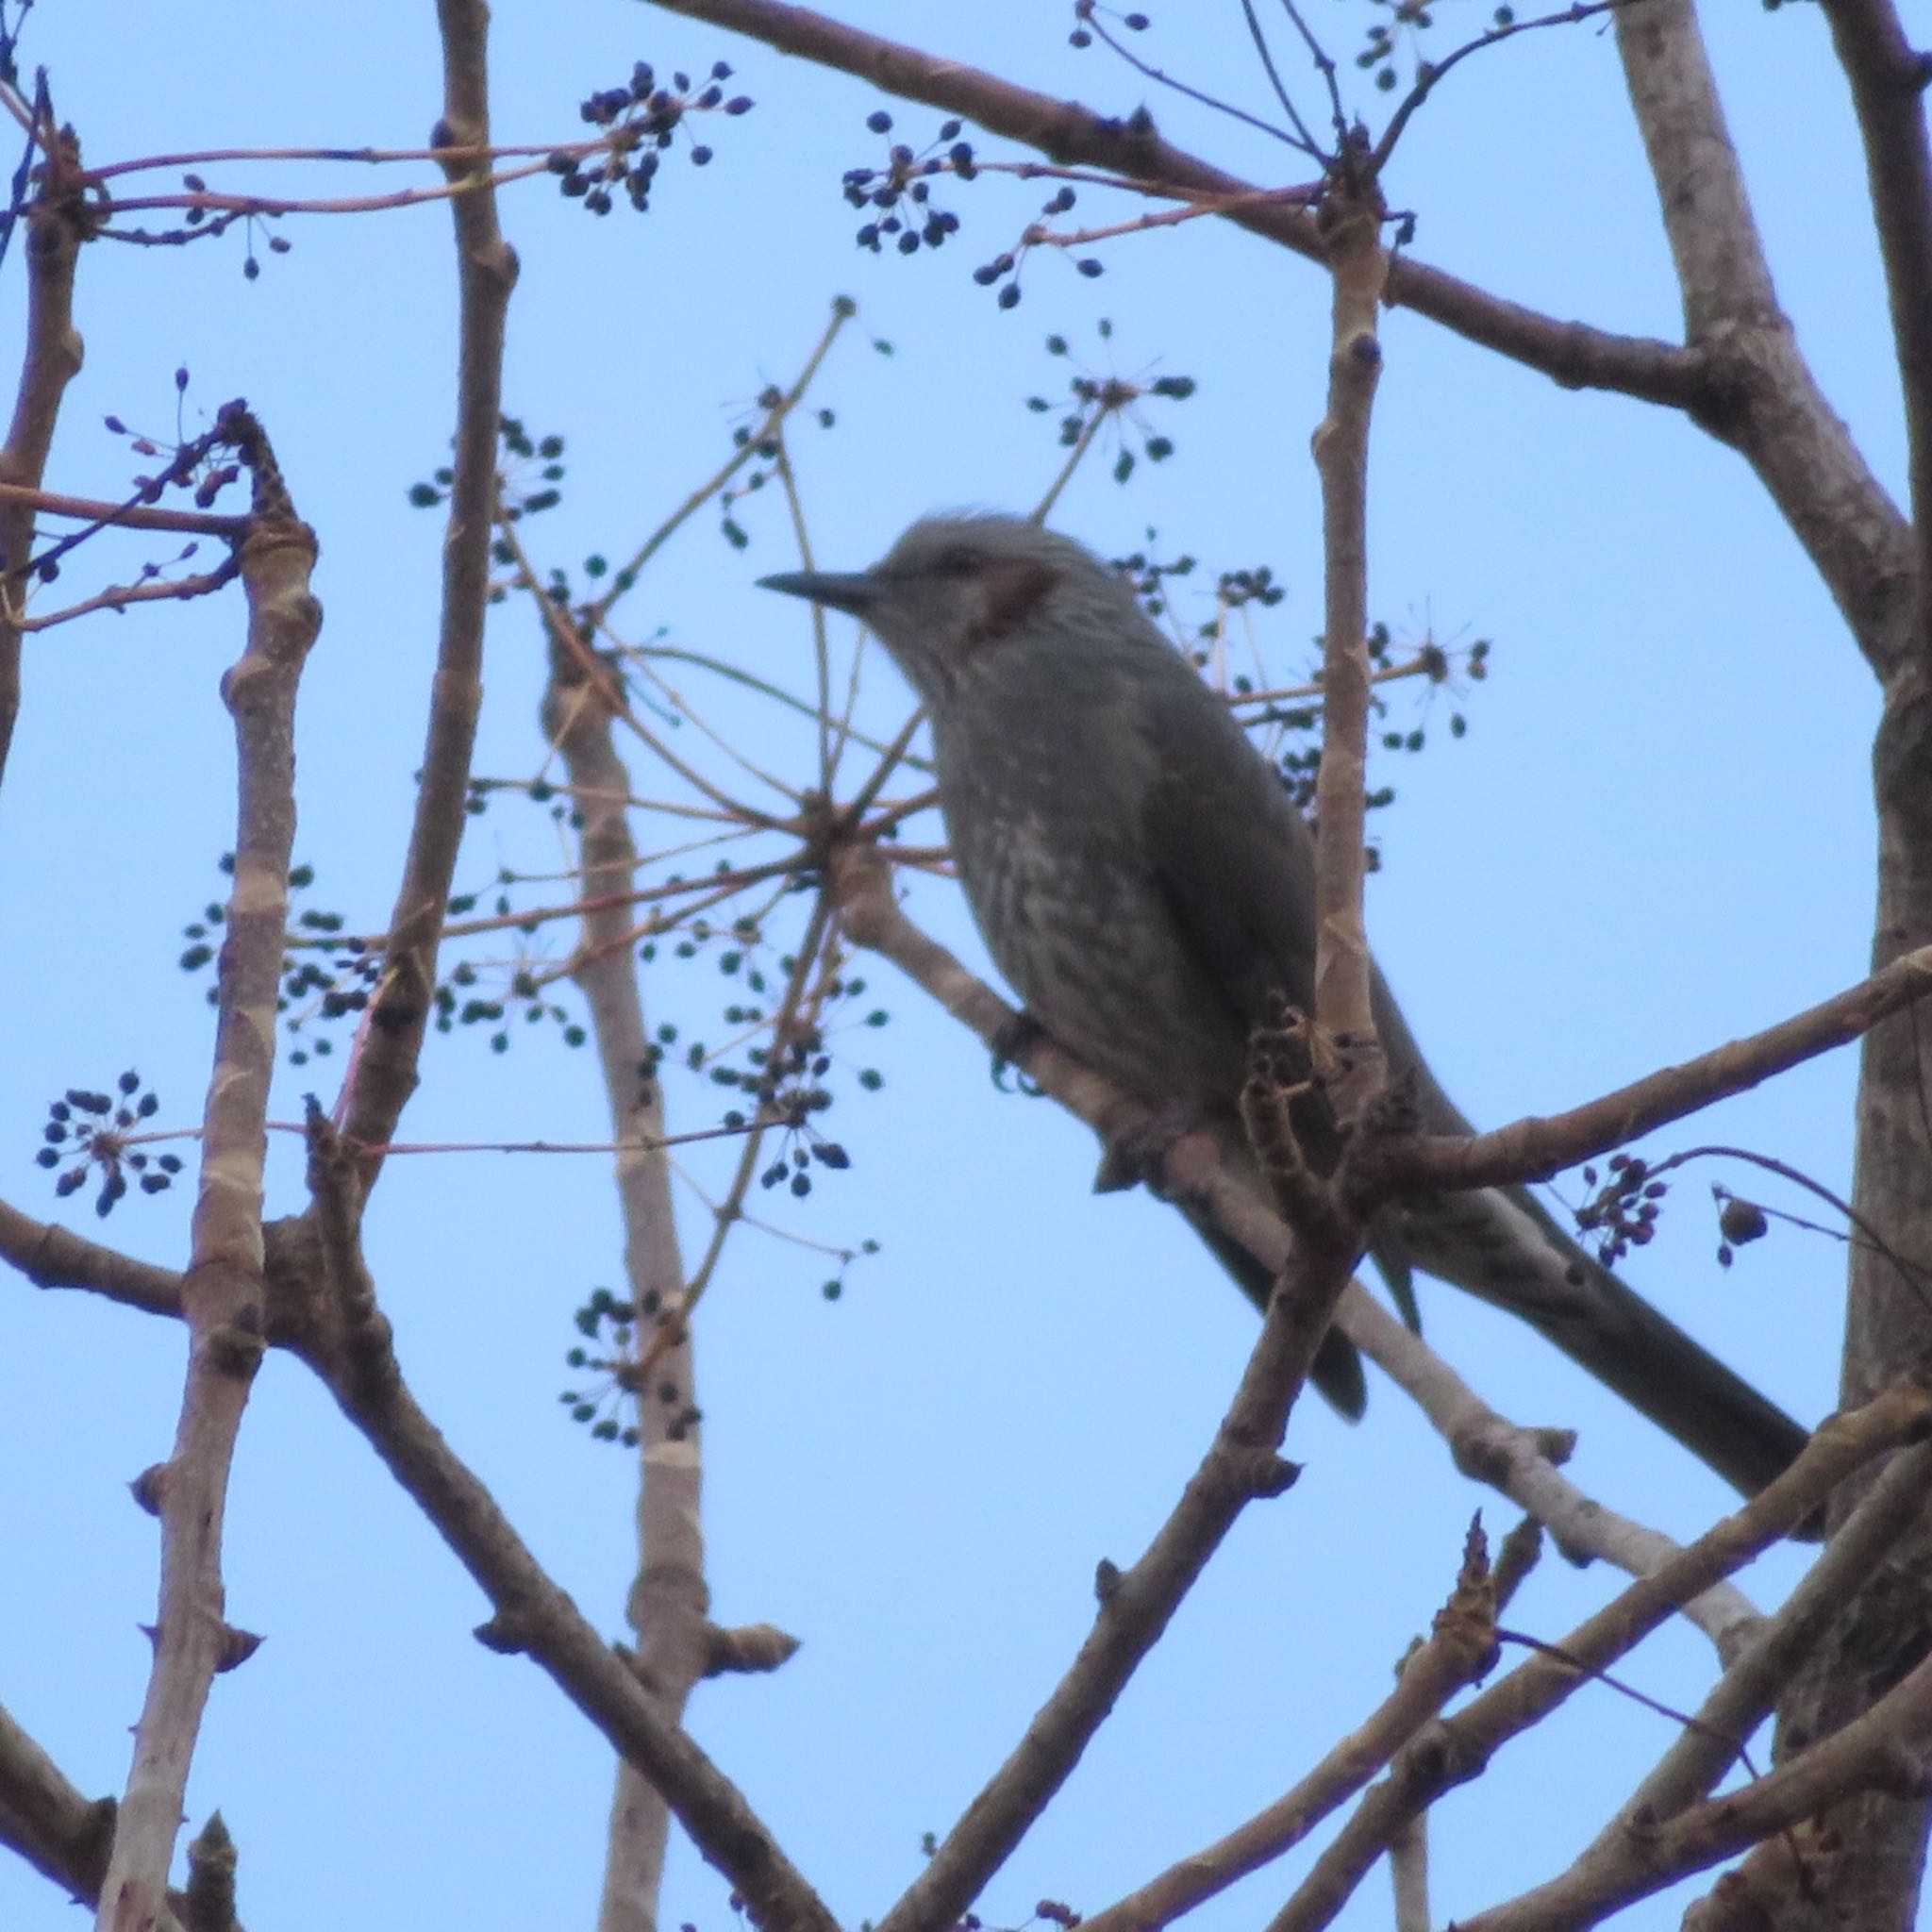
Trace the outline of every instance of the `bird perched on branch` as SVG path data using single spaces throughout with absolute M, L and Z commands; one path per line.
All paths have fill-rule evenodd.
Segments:
M 991 957 L 1038 1023 L 1061 1045 L 1166 1119 L 1189 1118 L 1215 1129 L 1230 1152 L 1246 1152 L 1238 1111 L 1251 1032 L 1279 995 L 1305 1011 L 1312 1007 L 1314 952 L 1312 837 L 1274 770 L 1141 608 L 1130 585 L 1080 544 L 1018 518 L 987 514 L 917 522 L 870 571 L 771 575 L 762 584 L 859 617 L 885 645 L 929 712 L 941 797 L 959 877 Z M 1378 1262 L 1398 1282 L 1412 1264 L 1522 1318 L 1742 1491 L 1754 1493 L 1792 1460 L 1807 1432 L 1578 1247 L 1525 1189 L 1438 1194 L 1397 1203 L 1372 1237 Z M 1407 1079 L 1424 1132 L 1473 1131 L 1432 1076 L 1379 972 L 1374 976 L 1374 1016 L 1391 1080 Z M 1360 1414 L 1365 1393 L 1358 1358 L 1337 1332 L 1317 1363 L 1316 1383 L 1344 1413 Z M 1253 1258 L 1197 1220 L 1196 1228 L 1257 1304 L 1273 1285 Z

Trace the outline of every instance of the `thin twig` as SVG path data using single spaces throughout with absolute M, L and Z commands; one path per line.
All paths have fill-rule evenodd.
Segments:
M 39 632 L 105 610 L 123 611 L 142 603 L 170 601 L 184 602 L 219 591 L 239 575 L 239 558 L 231 558 L 214 570 L 175 579 L 150 579 L 135 585 L 114 585 L 75 605 L 46 614 L 22 618 L 17 625 L 24 635 Z
M 759 445 L 799 403 L 813 382 L 842 328 L 857 313 L 856 305 L 844 297 L 834 302 L 831 317 L 796 379 L 735 452 L 709 479 L 696 487 L 649 536 L 615 573 L 610 590 L 588 607 L 583 613 L 589 628 L 601 629 L 607 623 L 611 609 L 635 581 L 644 567 L 675 532 L 756 456 Z
M 1090 0 L 1085 5 L 1076 0 L 1075 13 L 1083 27 L 1104 42 L 1115 55 L 1142 76 L 1303 152 L 1318 161 L 1325 158 L 1319 147 L 1312 142 L 1290 106 L 1293 132 L 1286 132 L 1259 117 L 1184 82 L 1138 57 L 1106 27 Z

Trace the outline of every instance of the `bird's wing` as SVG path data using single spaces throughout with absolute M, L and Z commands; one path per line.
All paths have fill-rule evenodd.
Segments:
M 1143 827 L 1155 889 L 1206 999 L 1223 1005 L 1242 1046 L 1277 991 L 1305 1012 L 1313 1007 L 1314 948 L 1313 841 L 1279 778 L 1205 690 L 1208 707 L 1174 701 L 1146 724 L 1158 774 L 1149 791 Z M 1393 1074 L 1408 1074 L 1418 1084 L 1424 1120 L 1437 1131 L 1456 1131 L 1462 1122 L 1432 1078 L 1378 972 L 1374 978 L 1377 1023 Z M 1422 1324 L 1409 1262 L 1397 1224 L 1376 1229 L 1373 1256 L 1407 1324 L 1418 1330 Z
M 1197 686 L 1200 702 L 1177 701 L 1193 693 L 1163 692 L 1139 723 L 1154 766 L 1141 820 L 1145 858 L 1156 894 L 1168 911 L 1179 946 L 1208 996 L 1225 1004 L 1241 1039 L 1265 1016 L 1269 995 L 1279 992 L 1304 1009 L 1312 1000 L 1314 957 L 1312 851 L 1308 834 L 1277 777 L 1210 693 Z

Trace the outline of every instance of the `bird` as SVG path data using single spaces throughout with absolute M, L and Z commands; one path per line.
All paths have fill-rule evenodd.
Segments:
M 1254 1029 L 1289 1007 L 1312 1009 L 1315 945 L 1312 834 L 1279 774 L 1144 609 L 1130 580 L 1075 540 L 1017 515 L 934 514 L 913 524 L 870 570 L 769 575 L 759 585 L 856 616 L 878 638 L 927 713 L 940 802 L 959 881 L 989 954 L 1033 1024 L 1158 1117 L 1208 1128 L 1259 1186 L 1237 1110 Z M 1526 1188 L 1493 1188 L 1404 1198 L 1376 1220 L 1370 1249 L 1404 1307 L 1411 1265 L 1518 1316 L 1741 1491 L 1755 1494 L 1793 1460 L 1808 1433 L 1581 1247 Z M 1372 1008 L 1390 1078 L 1411 1096 L 1418 1129 L 1434 1135 L 1474 1132 L 1435 1078 L 1378 968 L 1372 971 Z M 1361 1415 L 1367 1393 L 1358 1357 L 1333 1329 L 1314 1369 L 1317 1388 L 1351 1420 Z M 1192 1214 L 1195 1228 L 1257 1307 L 1273 1292 L 1267 1270 Z

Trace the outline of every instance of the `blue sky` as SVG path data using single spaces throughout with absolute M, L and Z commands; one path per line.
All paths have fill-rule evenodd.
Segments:
M 1567 394 L 1400 311 L 1389 316 L 1373 468 L 1372 606 L 1401 639 L 1494 640 L 1457 743 L 1437 701 L 1425 756 L 1385 761 L 1374 942 L 1444 1082 L 1479 1123 L 1561 1106 L 1783 1015 L 1858 976 L 1870 947 L 1872 685 L 1822 589 L 1740 461 L 1674 417 L 1613 397 Z M 791 1242 L 740 1235 L 699 1327 L 712 1581 L 721 1619 L 781 1623 L 805 1647 L 776 1677 L 703 1687 L 691 1722 L 839 1912 L 881 1911 L 1023 1727 L 1087 1626 L 1094 1561 L 1136 1555 L 1205 1445 L 1253 1336 L 1253 1318 L 1164 1208 L 1088 1192 L 1091 1141 L 1045 1106 L 995 1092 L 979 1049 L 882 966 L 867 967 L 891 1025 L 839 1043 L 885 1080 L 828 1118 L 855 1163 L 778 1221 L 817 1241 L 882 1244 L 827 1305 L 821 1261 Z M 649 215 L 591 220 L 539 179 L 504 197 L 521 261 L 505 397 L 531 428 L 569 439 L 565 504 L 525 526 L 542 565 L 622 553 L 718 460 L 762 384 L 790 379 L 841 292 L 860 304 L 795 447 L 819 560 L 858 566 L 933 506 L 1027 507 L 1054 475 L 1055 330 L 1093 368 L 1191 375 L 1200 391 L 1160 417 L 1177 453 L 1121 489 L 1096 464 L 1059 504 L 1058 523 L 1112 555 L 1158 540 L 1216 570 L 1269 562 L 1289 593 L 1259 629 L 1271 667 L 1299 675 L 1321 613 L 1316 490 L 1306 440 L 1322 408 L 1326 290 L 1307 264 L 1207 222 L 1108 245 L 1097 282 L 1041 258 L 1007 314 L 967 272 L 1014 241 L 1048 189 L 991 176 L 947 194 L 963 234 L 910 261 L 856 250 L 839 175 L 880 157 L 862 87 L 635 5 L 498 8 L 496 138 L 568 140 L 581 97 L 630 72 L 729 59 L 757 110 L 717 128 L 708 171 L 671 160 Z M 189 1804 L 228 1818 L 251 1924 L 585 1923 L 594 1912 L 610 1766 L 603 1744 L 534 1672 L 469 1641 L 485 1605 L 299 1366 L 270 1361 L 245 1421 L 229 1535 L 230 1616 L 269 1641 L 215 1691 Z M 386 918 L 420 746 L 441 529 L 404 498 L 448 447 L 453 292 L 445 213 L 439 208 L 281 225 L 295 246 L 244 281 L 240 234 L 185 250 L 90 249 L 76 299 L 88 343 L 49 476 L 75 493 L 116 494 L 129 463 L 102 416 L 172 435 L 182 364 L 191 434 L 233 394 L 260 411 L 321 546 L 325 627 L 302 690 L 299 856 L 318 869 L 314 900 L 372 929 Z M 1449 1586 L 1469 1512 L 1509 1523 L 1385 1384 L 1355 1430 L 1310 1407 L 1291 1434 L 1303 1483 L 1241 1524 L 1054 1809 L 981 1908 L 1015 1925 L 1046 1895 L 1092 1910 L 1266 1802 L 1371 1707 Z M 234 598 L 65 627 L 37 640 L 0 813 L 3 1190 L 31 1213 L 57 1210 L 32 1153 L 47 1100 L 136 1065 L 180 1123 L 198 1114 L 210 1036 L 200 987 L 174 964 L 231 837 L 232 753 L 215 686 L 241 636 Z M 620 1264 L 604 1162 L 470 1155 L 392 1161 L 370 1218 L 371 1260 L 418 1394 L 587 1612 L 616 1635 L 629 1570 L 631 1466 L 562 1419 L 570 1311 Z M 11 1282 L 0 1291 L 0 1699 L 89 1792 L 119 1788 L 146 1666 L 157 1540 L 124 1488 L 172 1439 L 183 1344 L 174 1327 Z M 1592 25 L 1535 36 L 1465 65 L 1416 124 L 1391 181 L 1426 258 L 1553 313 L 1668 337 L 1678 328 L 1666 253 L 1607 39 Z M 326 20 L 213 4 L 171 11 L 105 4 L 37 11 L 27 43 L 94 161 L 193 148 L 420 143 L 439 108 L 432 9 L 341 5 Z M 1871 462 L 1897 489 L 1903 441 L 1854 133 L 1815 15 L 1717 8 L 1707 26 L 1788 313 Z M 1598 1690 L 1440 1807 L 1433 1838 L 1439 1918 L 1547 1876 L 1670 1740 L 1657 1717 Z M 1699 1170 L 1632 1280 L 1798 1415 L 1833 1402 L 1843 1267 L 1835 1243 L 1782 1232 L 1721 1274 Z M 1424 1295 L 1428 1336 L 1507 1414 L 1583 1430 L 1574 1474 L 1606 1500 L 1688 1535 L 1724 1506 L 1716 1481 L 1508 1320 L 1441 1289 Z M 772 494 L 745 506 L 741 554 L 700 515 L 631 600 L 630 629 L 804 678 L 804 613 L 752 586 L 796 558 Z M 420 1139 L 596 1138 L 603 1115 L 590 1059 L 533 1036 L 500 1060 L 464 1035 L 436 1042 L 405 1131 Z M 843 16 L 1121 113 L 1144 91 L 1103 53 L 1074 54 L 1058 9 L 994 0 L 970 10 L 851 6 Z M 1840 1054 L 1668 1136 L 1772 1151 L 1841 1191 L 1849 1179 L 1852 1058 Z M 526 608 L 492 617 L 479 774 L 534 774 L 541 652 Z M 1147 57 L 1264 109 L 1232 7 L 1157 15 Z M 1165 132 L 1259 179 L 1301 178 L 1287 151 L 1163 94 Z M 476 822 L 458 880 L 557 863 L 541 814 L 499 807 Z M 1555 1639 L 1615 1585 L 1550 1559 L 1511 1620 Z M 1625 1667 L 1653 1695 L 1693 1702 L 1710 1669 L 1703 1639 L 1674 1630 Z M 399 175 L 235 164 L 211 185 L 292 193 L 373 192 Z M 181 1259 L 187 1193 L 126 1204 L 108 1232 L 145 1256 Z M 0 1924 L 50 1932 L 76 1913 L 24 1867 L 0 1863 Z M 665 1920 L 726 1926 L 724 1888 L 681 1846 Z M 668 972 L 645 983 L 654 1016 L 704 1021 L 720 983 Z M 1306 1861 L 1257 1878 L 1202 1916 L 1214 1928 L 1272 1912 Z M 720 695 L 719 717 L 798 774 L 797 738 Z M 983 964 L 955 894 L 924 884 L 914 911 Z M 707 1124 L 716 1096 L 695 1081 L 670 1088 L 675 1126 Z M 299 1160 L 275 1147 L 270 1210 L 299 1205 Z M 890 730 L 904 694 L 874 666 L 865 711 Z M 1796 1571 L 1778 1557 L 1747 1581 L 1770 1602 Z M 275 1112 L 291 1119 L 315 1068 L 286 1074 Z M 1387 1922 L 1378 1877 L 1342 1923 Z M 916 142 L 941 117 L 894 109 Z

